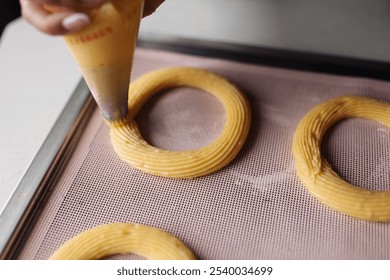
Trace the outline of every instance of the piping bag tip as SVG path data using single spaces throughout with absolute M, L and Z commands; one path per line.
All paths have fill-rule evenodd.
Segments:
M 105 3 L 99 8 L 87 11 L 91 19 L 90 24 L 79 32 L 64 36 L 64 40 L 81 70 L 83 76 L 102 114 L 106 121 L 117 121 L 125 119 L 127 115 L 128 90 L 130 82 L 134 51 L 135 49 L 139 26 L 143 10 L 144 0 L 113 0 L 115 1 Z

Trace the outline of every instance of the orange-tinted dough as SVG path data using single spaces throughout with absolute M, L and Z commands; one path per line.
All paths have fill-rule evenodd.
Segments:
M 251 114 L 249 105 L 245 97 L 238 88 L 220 76 L 207 71 L 193 68 L 178 67 L 159 70 L 146 74 L 131 84 L 129 92 L 129 115 L 126 121 L 109 123 L 111 127 L 111 140 L 114 148 L 119 157 L 134 167 L 148 173 L 160 176 L 175 178 L 191 178 L 206 175 L 221 169 L 233 160 L 243 145 L 249 131 Z M 217 139 L 212 143 L 199 149 L 184 151 L 170 151 L 157 148 L 150 145 L 143 139 L 134 117 L 143 105 L 152 95 L 165 89 L 186 86 L 201 89 L 215 96 L 224 106 L 226 117 L 224 129 Z
M 316 106 L 301 120 L 295 132 L 293 143 L 293 153 L 295 157 L 297 173 L 302 182 L 312 194 L 329 207 L 346 214 L 357 218 L 374 221 L 390 221 L 390 191 L 370 191 L 360 187 L 348 183 L 332 170 L 331 166 L 321 155 L 320 148 L 323 137 L 327 130 L 335 123 L 340 120 L 347 118 L 362 118 L 377 121 L 387 126 L 390 126 L 390 104 L 365 97 L 351 96 L 345 96 L 332 99 Z
M 139 224 L 117 223 L 111 223 L 98 226 L 83 232 L 69 240 L 58 249 L 50 258 L 60 260 L 75 260 L 100 259 L 112 255 L 130 253 L 150 259 L 157 260 L 191 260 L 196 259 L 195 255 L 179 240 L 170 234 L 160 229 Z

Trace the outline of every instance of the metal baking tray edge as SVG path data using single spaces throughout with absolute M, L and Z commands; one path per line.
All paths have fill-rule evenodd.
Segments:
M 56 180 L 63 169 L 76 144 L 96 105 L 84 80 L 81 80 L 54 125 L 50 132 L 23 176 L 19 182 L 14 192 L 0 216 L 0 259 L 13 259 L 19 250 L 31 227 L 41 210 L 40 206 L 44 204 L 45 199 L 51 191 L 51 187 Z
M 20 181 L 15 191 L 0 216 L 0 259 L 15 259 L 30 231 L 54 185 L 66 164 L 83 131 L 96 107 L 95 103 L 84 80 L 81 80 L 34 159 Z M 141 37 L 138 42 L 138 47 L 163 50 L 194 55 L 238 61 L 251 64 L 258 64 L 291 69 L 377 79 L 390 81 L 390 63 L 329 55 L 268 48 L 253 46 L 247 46 L 225 43 L 178 38 L 154 36 Z

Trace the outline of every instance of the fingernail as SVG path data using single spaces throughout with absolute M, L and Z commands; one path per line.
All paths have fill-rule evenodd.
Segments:
M 62 24 L 63 27 L 67 30 L 71 32 L 74 32 L 79 30 L 84 27 L 90 23 L 90 19 L 86 14 L 82 13 L 75 13 L 63 19 Z

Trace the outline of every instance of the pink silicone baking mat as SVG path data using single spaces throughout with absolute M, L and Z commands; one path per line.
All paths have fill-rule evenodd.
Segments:
M 309 194 L 296 176 L 294 159 L 291 150 L 293 133 L 300 119 L 316 104 L 341 95 L 360 95 L 390 101 L 390 83 L 371 79 L 348 77 L 281 69 L 154 50 L 138 49 L 135 58 L 133 78 L 156 69 L 172 66 L 189 66 L 206 69 L 223 75 L 241 88 L 251 103 L 252 123 L 246 143 L 234 161 L 218 172 L 196 179 L 169 179 L 146 174 L 129 166 L 118 158 L 111 146 L 108 128 L 98 111 L 94 113 L 65 170 L 57 183 L 20 255 L 20 259 L 46 259 L 60 246 L 78 233 L 100 224 L 115 222 L 139 223 L 164 229 L 180 239 L 201 259 L 390 259 L 390 224 L 359 220 L 330 209 Z M 137 117 L 142 133 L 149 142 L 158 147 L 174 150 L 184 150 L 202 147 L 217 138 L 224 124 L 224 110 L 217 100 L 207 93 L 188 88 L 180 88 L 163 92 L 149 101 Z M 390 129 L 372 121 L 357 119 L 341 121 L 331 129 L 324 140 L 322 150 L 325 157 L 345 180 L 370 190 L 390 190 Z

